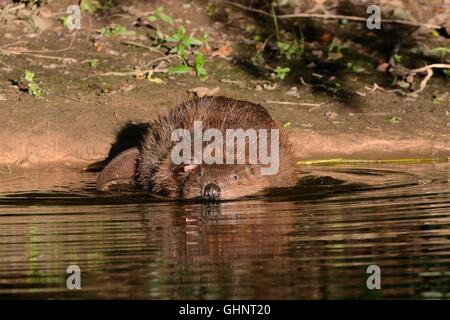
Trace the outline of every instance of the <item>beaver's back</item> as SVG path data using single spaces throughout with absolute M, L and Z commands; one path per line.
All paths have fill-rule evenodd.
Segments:
M 161 126 L 173 128 L 193 129 L 193 125 L 194 121 L 202 121 L 203 129 L 214 128 L 221 130 L 240 128 L 244 129 L 251 128 L 255 129 L 264 128 L 278 128 L 270 115 L 264 107 L 258 104 L 224 97 L 205 97 L 186 102 L 173 109 L 167 116 L 161 117 L 154 123 L 160 126 L 159 130 L 164 130 Z

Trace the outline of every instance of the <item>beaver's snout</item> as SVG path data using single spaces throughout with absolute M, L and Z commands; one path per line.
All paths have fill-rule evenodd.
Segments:
M 216 199 L 220 198 L 220 194 L 221 190 L 219 186 L 213 183 L 210 183 L 206 185 L 203 191 L 203 195 L 205 198 L 212 199 Z

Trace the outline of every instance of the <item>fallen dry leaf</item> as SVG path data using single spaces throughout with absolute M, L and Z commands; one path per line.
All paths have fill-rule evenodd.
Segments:
M 377 67 L 377 71 L 382 72 L 386 72 L 388 70 L 389 66 L 389 64 L 385 62 L 384 63 L 380 63 Z
M 320 38 L 320 40 L 323 44 L 327 44 L 331 42 L 333 40 L 334 36 L 332 34 L 328 33 L 324 33 Z
M 233 52 L 233 48 L 231 47 L 225 46 L 221 46 L 210 55 L 213 57 L 226 57 L 230 56 Z
M 147 77 L 147 80 L 153 83 L 158 84 L 164 84 L 164 82 L 161 78 L 153 77 Z
M 94 45 L 95 49 L 97 52 L 101 52 L 102 51 L 104 47 L 103 44 L 99 43 L 100 42 L 95 42 Z

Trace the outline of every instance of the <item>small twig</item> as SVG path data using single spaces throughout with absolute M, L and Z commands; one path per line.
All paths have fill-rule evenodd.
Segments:
M 303 85 L 307 87 L 312 87 L 313 85 L 306 83 L 304 79 L 302 78 L 304 77 L 300 77 L 300 80 Z
M 272 15 L 275 31 L 277 41 L 281 40 L 280 39 L 279 26 L 278 27 L 277 15 L 275 11 L 275 7 L 273 5 L 272 7 Z
M 399 89 L 395 89 L 389 90 L 384 88 L 380 86 L 376 83 L 374 83 L 372 88 L 371 88 L 367 86 L 366 85 L 365 89 L 371 92 L 374 92 L 378 90 L 381 91 L 385 92 L 392 93 L 396 92 L 401 94 L 404 95 L 406 94 L 401 90 Z
M 376 163 L 389 164 L 403 164 L 426 163 L 443 163 L 450 162 L 450 158 L 444 157 L 438 157 L 434 158 L 416 158 L 394 159 L 344 159 L 340 158 L 332 159 L 305 160 L 296 161 L 298 165 L 326 165 L 349 164 L 372 164 Z
M 264 102 L 271 104 L 289 105 L 309 106 L 312 107 L 319 107 L 323 105 L 323 103 L 309 103 L 297 102 L 281 101 L 267 100 Z
M 408 76 L 412 78 L 415 74 L 420 73 L 426 72 L 427 74 L 424 78 L 420 83 L 419 89 L 416 90 L 410 93 L 410 95 L 412 94 L 416 94 L 421 92 L 425 89 L 428 82 L 432 77 L 434 73 L 432 68 L 445 69 L 450 69 L 450 64 L 432 64 L 427 66 L 415 69 L 410 70 Z
M 410 70 L 409 73 L 419 73 L 424 72 L 430 69 L 436 68 L 441 69 L 450 69 L 450 64 L 432 64 L 424 67 L 419 68 Z
M 31 56 L 38 58 L 54 60 L 60 60 L 64 62 L 71 63 L 75 63 L 78 61 L 74 58 L 68 58 L 56 56 L 50 56 L 38 54 L 34 54 L 26 52 L 23 52 L 19 54 L 23 54 Z
M 14 7 L 8 8 L 7 7 L 3 9 L 6 12 L 10 12 L 18 10 L 25 8 L 25 4 L 21 3 L 23 4 L 20 4 Z
M 122 41 L 121 44 L 133 46 L 141 48 L 144 48 L 150 51 L 155 52 L 163 56 L 167 56 L 164 53 L 157 49 L 153 47 L 142 44 L 137 42 L 129 41 Z
M 23 41 L 17 41 L 12 43 L 11 43 L 0 46 L 0 48 L 4 48 L 7 47 L 21 43 L 23 43 Z
M 119 72 L 113 71 L 104 73 L 96 74 L 99 76 L 128 76 L 133 75 L 137 76 L 141 75 L 157 73 L 164 73 L 168 72 L 168 69 L 161 69 L 157 68 L 155 69 L 138 70 L 130 71 Z
M 76 102 L 81 102 L 85 104 L 95 104 L 95 101 L 94 103 L 86 101 L 80 98 L 77 98 L 62 94 L 56 93 L 52 93 L 51 90 L 47 90 L 51 93 L 57 96 L 58 96 L 69 99 Z
M 56 56 L 43 55 L 39 54 L 32 53 L 27 51 L 21 52 L 14 51 L 12 50 L 0 49 L 0 53 L 2 53 L 6 55 L 12 55 L 10 54 L 17 55 L 26 55 L 38 58 L 54 60 L 62 60 L 63 62 L 72 63 L 76 63 L 77 61 L 76 59 L 72 58 L 68 58 Z
M 157 58 L 154 59 L 142 66 L 140 67 L 147 67 L 155 63 L 160 61 L 169 60 L 173 58 L 183 59 L 178 56 L 179 55 L 173 54 L 171 55 L 169 55 Z
M 416 94 L 423 91 L 425 89 L 428 82 L 431 78 L 433 75 L 433 71 L 430 67 L 430 69 L 426 69 L 427 74 L 423 80 L 421 81 L 419 89 L 416 90 L 411 93 L 412 94 Z
M 305 18 L 326 19 L 340 20 L 343 19 L 351 21 L 360 22 L 366 22 L 367 18 L 362 17 L 342 15 L 331 14 L 305 13 L 300 13 L 296 14 L 277 15 L 277 19 Z M 433 29 L 439 29 L 442 27 L 439 25 L 424 23 L 414 22 L 410 21 L 393 19 L 382 19 L 382 23 L 393 24 L 397 24 L 408 25 L 418 27 L 425 27 Z M 245 10 L 261 14 L 272 18 L 272 14 L 260 9 L 256 9 L 226 0 L 223 2 L 236 7 Z
M 53 52 L 51 53 L 57 52 L 61 52 L 66 51 L 72 48 L 73 42 L 74 42 L 77 35 L 77 31 L 75 31 L 72 36 L 71 40 L 68 46 L 65 48 L 53 50 L 30 50 L 25 52 L 30 53 L 46 53 Z

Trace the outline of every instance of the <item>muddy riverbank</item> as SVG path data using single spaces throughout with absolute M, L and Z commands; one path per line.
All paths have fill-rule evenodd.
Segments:
M 236 21 L 240 21 L 239 27 L 250 30 L 255 21 L 236 10 L 226 9 L 227 19 L 208 14 L 202 2 L 175 7 L 170 13 L 176 23 L 183 23 L 195 34 L 208 33 L 209 45 L 203 48 L 207 77 L 202 79 L 191 72 L 186 75 L 141 73 L 140 68 L 160 58 L 160 53 L 145 47 L 139 47 L 128 43 L 145 43 L 146 28 L 136 24 L 138 14 L 131 7 L 121 6 L 113 14 L 96 16 L 83 12 L 84 25 L 80 31 L 69 32 L 59 19 L 64 15 L 69 0 L 43 6 L 32 21 L 38 30 L 30 30 L 18 13 L 0 27 L 3 36 L 0 40 L 1 55 L 0 100 L 0 164 L 26 167 L 56 163 L 80 167 L 106 156 L 117 132 L 128 122 L 145 122 L 192 96 L 197 87 L 207 88 L 215 94 L 262 103 L 290 135 L 299 159 L 344 158 L 364 158 L 373 159 L 450 156 L 450 101 L 447 78 L 438 73 L 429 81 L 425 90 L 416 95 L 406 95 L 397 87 L 389 87 L 390 78 L 376 70 L 376 64 L 372 64 L 373 70 L 360 70 L 348 62 L 343 70 L 313 64 L 293 66 L 285 79 L 278 74 L 263 73 L 248 64 L 241 53 L 243 43 L 255 44 L 248 40 L 249 35 L 236 32 Z M 33 71 L 35 83 L 44 91 L 38 96 L 33 96 L 23 79 L 24 70 Z M 105 35 L 101 28 L 113 23 L 125 26 L 130 32 L 117 36 Z M 140 13 L 152 12 L 154 5 L 141 4 Z M 190 12 L 189 21 L 185 20 L 186 12 Z M 375 83 L 388 89 L 379 89 Z M 156 69 L 167 66 L 153 65 Z

